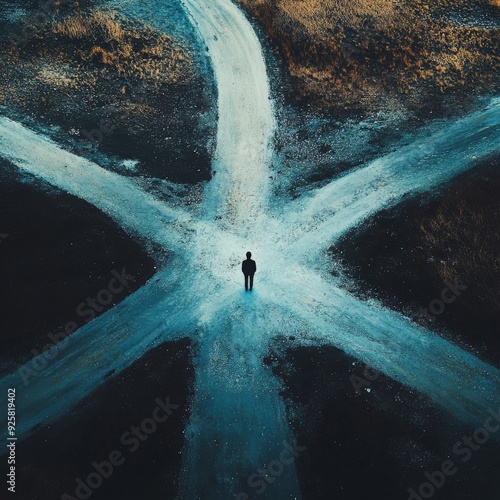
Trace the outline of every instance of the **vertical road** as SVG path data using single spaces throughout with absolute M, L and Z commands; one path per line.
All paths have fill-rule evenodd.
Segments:
M 257 495 L 264 500 L 294 500 L 300 498 L 293 457 L 286 445 L 293 446 L 278 383 L 263 365 L 266 324 L 269 306 L 242 294 L 225 314 L 219 315 L 206 325 L 200 324 L 200 350 L 194 361 L 197 375 L 192 412 L 186 434 L 182 476 L 178 498 L 184 500 L 249 499 Z M 230 0 L 182 0 L 208 49 L 218 88 L 218 119 L 217 146 L 213 161 L 213 178 L 205 190 L 203 216 L 208 223 L 217 223 L 247 244 L 257 242 L 266 217 L 266 206 L 269 199 L 269 177 L 270 143 L 273 133 L 274 121 L 266 69 L 261 47 L 252 27 L 243 14 Z M 216 255 L 225 255 L 224 249 L 215 250 L 221 244 L 200 234 L 194 246 L 212 251 L 205 257 L 200 251 L 194 262 L 209 260 L 214 268 Z M 273 472 L 261 472 L 267 467 L 273 467 Z M 211 302 L 207 296 L 201 296 L 199 300 Z
M 189 424 L 187 428 L 180 485 L 177 498 L 181 500 L 215 500 L 228 499 L 247 500 L 254 497 L 263 500 L 299 500 L 300 496 L 295 464 L 298 453 L 294 457 L 291 450 L 296 446 L 287 422 L 285 405 L 280 394 L 282 388 L 270 369 L 263 364 L 270 330 L 283 324 L 281 308 L 262 302 L 259 296 L 242 292 L 226 309 L 220 311 L 208 324 L 198 326 L 201 338 L 198 354 L 194 361 L 196 374 L 195 393 Z M 270 325 L 269 314 L 275 320 Z
M 266 207 L 269 193 L 269 174 L 270 142 L 274 127 L 274 121 L 267 74 L 261 46 L 252 27 L 243 14 L 230 0 L 181 0 L 208 49 L 217 82 L 218 96 L 218 120 L 217 145 L 213 163 L 213 178 L 206 188 L 204 212 L 206 216 L 223 220 L 225 225 L 245 236 L 256 224 Z

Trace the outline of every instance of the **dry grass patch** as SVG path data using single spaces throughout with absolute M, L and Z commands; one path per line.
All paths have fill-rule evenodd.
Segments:
M 377 108 L 379 102 L 392 95 L 407 96 L 418 109 L 418 99 L 426 100 L 431 95 L 471 91 L 474 86 L 490 90 L 498 87 L 500 64 L 500 30 L 461 26 L 446 20 L 443 14 L 452 10 L 471 13 L 475 4 L 470 0 L 316 0 L 238 0 L 263 25 L 273 45 L 278 48 L 284 59 L 290 74 L 294 79 L 297 98 L 311 101 L 324 109 L 349 106 L 368 108 Z
M 52 33 L 55 35 L 62 35 L 72 39 L 81 40 L 86 38 L 95 39 L 102 39 L 109 41 L 121 42 L 125 35 L 125 31 L 115 12 L 110 11 L 95 10 L 86 15 L 79 12 L 61 22 L 56 22 L 52 24 Z
M 333 24 L 340 23 L 345 26 L 352 27 L 360 27 L 369 19 L 373 22 L 385 23 L 389 22 L 394 18 L 395 12 L 395 5 L 393 0 L 352 0 L 348 1 L 338 0 L 303 0 L 292 2 L 285 0 L 278 1 L 278 4 L 280 9 L 290 17 L 304 25 L 308 32 L 317 36 L 323 36 L 327 35 Z
M 190 78 L 190 59 L 186 51 L 175 43 L 171 37 L 161 33 L 142 23 L 131 22 L 121 17 L 114 11 L 95 9 L 86 14 L 78 13 L 60 22 L 54 22 L 46 30 L 56 38 L 61 56 L 67 58 L 74 56 L 77 62 L 90 63 L 105 66 L 120 76 L 151 80 L 159 83 L 173 83 Z M 71 53 L 68 48 L 75 49 Z
M 196 182 L 209 177 L 210 166 L 207 137 L 212 131 L 210 125 L 201 123 L 200 116 L 209 110 L 209 93 L 204 86 L 205 81 L 196 62 L 191 59 L 188 49 L 177 40 L 135 19 L 126 17 L 118 11 L 88 7 L 89 3 L 84 0 L 54 12 L 53 16 L 38 24 L 31 38 L 18 46 L 9 41 L 0 42 L 0 104 L 5 104 L 13 114 L 31 115 L 67 131 L 76 154 L 94 158 L 96 151 L 138 161 L 143 174 L 185 182 Z M 32 17 L 28 15 L 18 22 L 25 27 Z M 104 120 L 108 124 L 100 130 Z

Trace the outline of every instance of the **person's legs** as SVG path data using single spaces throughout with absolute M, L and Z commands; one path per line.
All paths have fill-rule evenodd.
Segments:
M 253 288 L 253 280 L 254 276 L 252 273 L 250 276 L 250 290 L 254 289 Z
M 247 274 L 243 275 L 245 276 L 245 290 L 248 290 L 249 275 Z

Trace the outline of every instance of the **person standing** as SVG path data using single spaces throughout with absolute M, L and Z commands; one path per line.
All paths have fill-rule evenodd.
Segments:
M 242 271 L 245 277 L 245 290 L 249 290 L 251 291 L 253 287 L 253 283 L 254 275 L 256 271 L 256 262 L 251 259 L 251 252 L 247 252 L 246 255 L 247 259 L 242 262 Z

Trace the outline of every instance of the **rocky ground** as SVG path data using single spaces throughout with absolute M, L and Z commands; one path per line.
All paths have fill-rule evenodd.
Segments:
M 77 154 L 91 157 L 97 150 L 129 160 L 132 173 L 191 183 L 210 178 L 210 156 L 212 148 L 215 119 L 207 117 L 212 113 L 213 87 L 206 82 L 194 51 L 198 49 L 186 45 L 186 41 L 173 38 L 142 22 L 125 16 L 105 3 L 92 1 L 76 2 L 55 2 L 50 12 L 40 16 L 40 8 L 36 3 L 13 21 L 11 8 L 10 23 L 4 21 L 7 27 L 1 40 L 0 105 L 6 106 L 4 112 L 17 116 L 30 115 L 43 123 L 60 127 L 73 138 L 72 148 Z
M 463 439 L 471 436 L 474 430 L 457 422 L 422 395 L 390 379 L 332 347 L 295 347 L 288 342 L 283 346 L 276 346 L 276 351 L 266 360 L 283 385 L 283 395 L 287 403 L 287 414 L 298 443 L 304 449 L 295 460 L 304 500 L 328 500 L 332 498 L 343 500 L 367 500 L 412 499 L 409 488 L 418 492 L 422 484 L 429 481 L 425 474 L 440 471 L 444 461 L 451 460 L 454 465 L 454 474 L 445 478 L 440 487 L 428 486 L 422 491 L 440 500 L 473 500 L 477 498 L 494 500 L 499 487 L 499 481 L 495 472 L 499 457 L 498 443 L 492 437 L 468 456 L 464 452 Z

